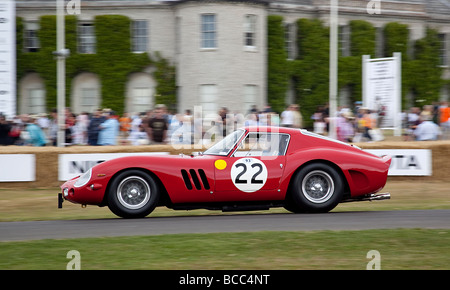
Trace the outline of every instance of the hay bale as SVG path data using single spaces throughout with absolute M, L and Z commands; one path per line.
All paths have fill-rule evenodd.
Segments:
M 30 182 L 8 182 L 0 183 L 1 188 L 41 188 L 56 187 L 60 186 L 62 182 L 58 180 L 58 154 L 107 153 L 140 152 L 168 152 L 173 155 L 184 154 L 190 154 L 194 152 L 202 151 L 206 148 L 176 148 L 170 145 L 143 145 L 141 146 L 72 146 L 64 148 L 54 147 L 44 147 L 12 146 L 0 147 L 0 154 L 35 154 L 36 158 L 36 181 Z M 416 176 L 412 177 L 392 176 L 388 178 L 391 180 L 438 181 L 449 180 L 448 173 L 450 170 L 450 141 L 412 142 L 408 142 L 382 141 L 384 142 L 366 143 L 360 143 L 354 144 L 364 149 L 428 149 L 432 150 L 432 163 L 433 175 L 420 177 Z

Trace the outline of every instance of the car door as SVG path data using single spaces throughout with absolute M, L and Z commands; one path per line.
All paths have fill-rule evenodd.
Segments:
M 281 179 L 284 172 L 286 158 L 285 154 L 290 135 L 284 134 L 278 134 L 276 135 L 271 133 L 257 134 L 250 133 L 239 146 L 237 150 L 228 157 L 220 158 L 215 161 L 215 180 L 214 201 L 230 201 L 234 200 L 238 201 L 272 199 L 270 198 L 277 195 Z M 272 145 L 266 146 L 268 139 Z

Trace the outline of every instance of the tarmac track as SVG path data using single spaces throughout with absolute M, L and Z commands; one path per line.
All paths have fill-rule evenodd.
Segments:
M 9 222 L 0 222 L 0 241 L 10 241 L 99 237 L 175 234 L 186 233 L 248 232 L 255 231 L 300 231 L 323 230 L 354 230 L 377 229 L 412 228 L 450 229 L 450 210 L 402 210 L 398 211 L 334 212 L 323 214 L 297 214 L 281 213 L 253 214 L 220 215 L 197 216 L 149 217 L 142 219 L 112 219 L 68 220 Z

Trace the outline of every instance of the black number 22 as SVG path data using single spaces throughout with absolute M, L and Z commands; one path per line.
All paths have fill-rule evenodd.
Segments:
M 240 179 L 244 173 L 245 174 L 247 171 L 247 165 L 243 163 L 239 163 L 235 165 L 236 167 L 237 168 L 242 167 L 242 171 L 236 176 L 235 181 L 236 184 L 247 184 L 248 182 L 248 180 L 243 179 L 245 180 Z M 253 175 L 250 182 L 252 184 L 262 184 L 263 182 L 263 180 L 257 180 L 256 177 L 262 173 L 263 169 L 262 165 L 258 163 L 255 163 L 250 166 L 253 168 L 257 167 L 259 168 L 257 172 L 253 174 Z

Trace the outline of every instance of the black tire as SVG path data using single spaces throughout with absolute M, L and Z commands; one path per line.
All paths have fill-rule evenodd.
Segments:
M 143 218 L 152 212 L 157 205 L 160 195 L 157 184 L 153 178 L 148 174 L 139 170 L 127 170 L 116 176 L 109 187 L 108 198 L 108 206 L 111 211 L 119 217 L 128 218 Z
M 338 205 L 342 198 L 344 189 L 344 184 L 340 174 L 332 167 L 322 163 L 313 163 L 307 165 L 295 174 L 290 187 L 291 191 L 288 201 L 289 205 L 288 209 L 297 213 L 307 212 L 312 213 L 320 213 L 329 212 Z

